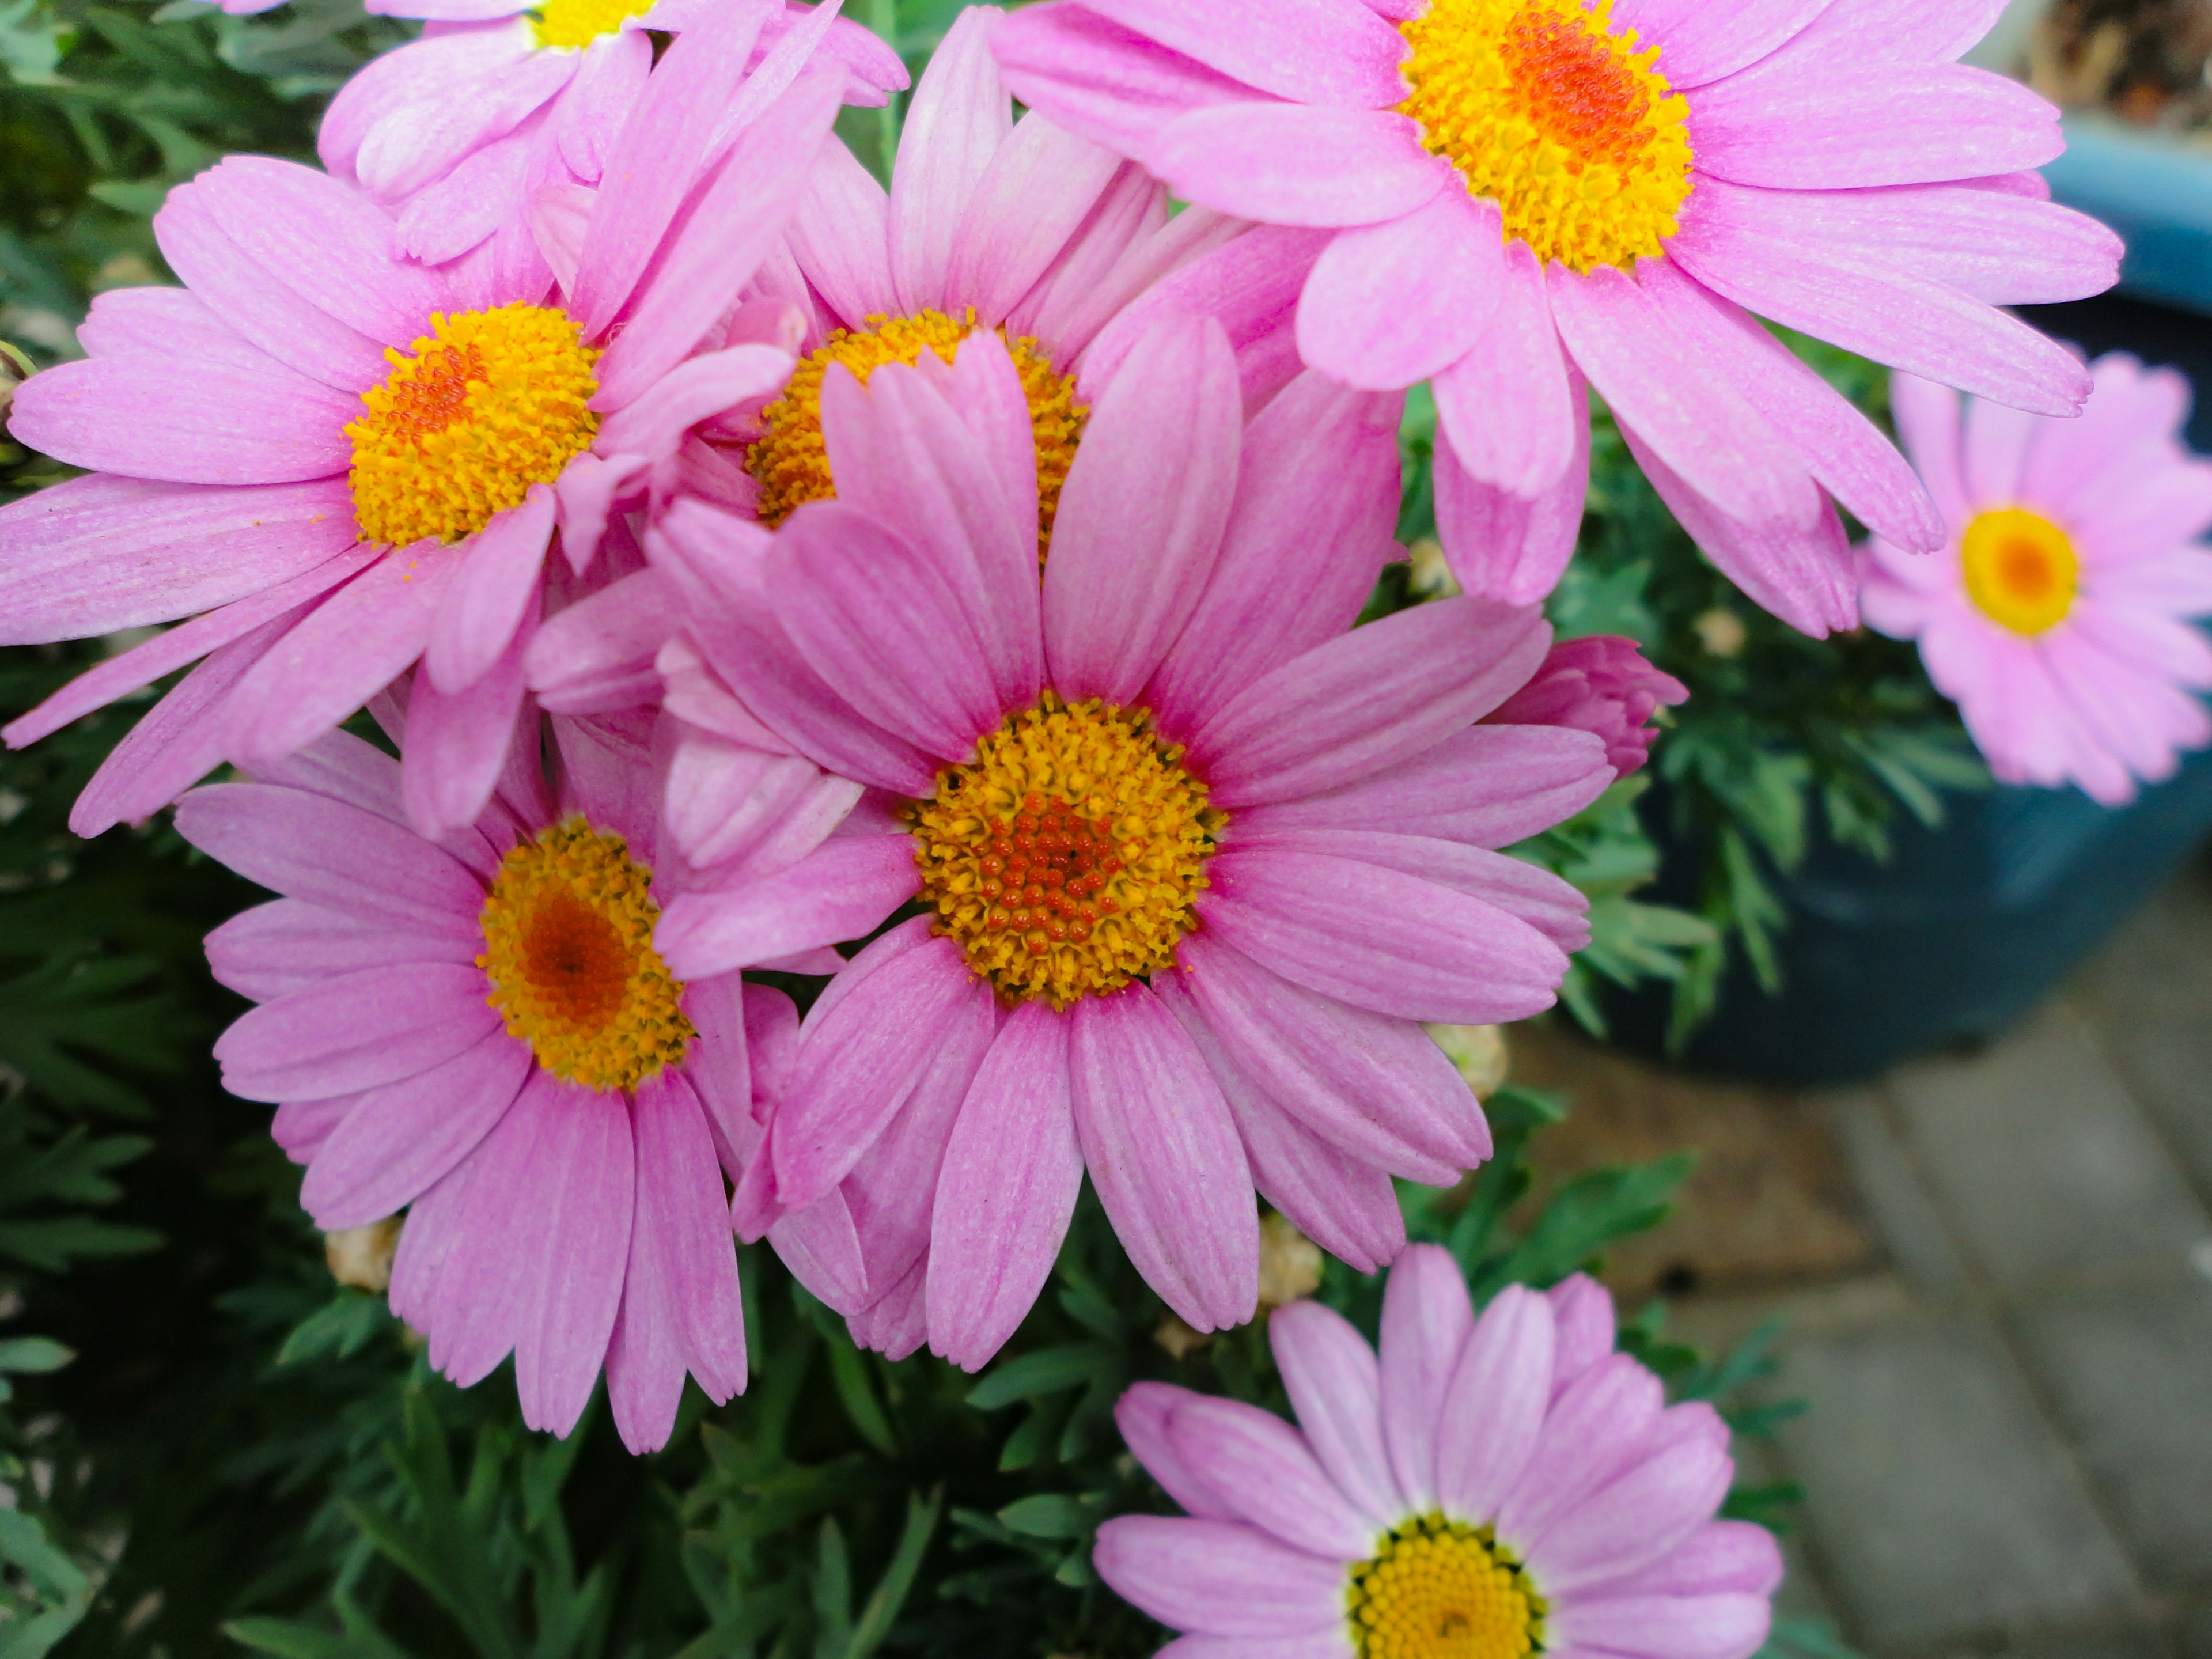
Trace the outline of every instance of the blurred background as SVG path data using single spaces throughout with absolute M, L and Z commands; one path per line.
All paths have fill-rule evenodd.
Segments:
M 2116 811 L 2071 793 L 1994 787 L 1909 647 L 1863 634 L 1815 645 L 1763 618 L 1698 560 L 1603 424 L 1583 548 L 1551 610 L 1563 633 L 1627 632 L 1693 690 L 1645 775 L 1526 854 L 1567 873 L 1595 897 L 1598 939 L 1552 1020 L 1455 1038 L 1469 1073 L 1553 1103 L 1565 1120 L 1532 1137 L 1523 1216 L 1606 1194 L 1601 1261 L 1625 1307 L 1706 1352 L 1746 1355 L 1748 1480 L 1790 1534 L 1789 1636 L 1778 1655 L 1892 1658 L 2212 1659 L 2212 754 Z M 124 705 L 0 765 L 0 1659 L 63 1653 L 236 1653 L 223 1619 L 373 1582 L 352 1516 L 396 1428 L 374 1297 L 374 1264 L 350 1267 L 307 1228 L 258 1109 L 219 1093 L 205 1048 L 237 1005 L 205 980 L 197 939 L 252 896 L 156 823 L 82 846 L 61 827 L 70 798 L 143 704 Z M 415 28 L 327 0 L 232 19 L 192 0 L 0 0 L 0 336 L 32 367 L 73 356 L 75 325 L 98 290 L 168 280 L 147 222 L 167 188 L 230 150 L 309 157 L 320 103 L 357 65 Z M 2056 196 L 2119 228 L 2131 250 L 2118 293 L 2026 314 L 2091 355 L 2123 349 L 2212 386 L 2212 0 L 2016 0 L 1974 59 L 2027 81 L 2066 107 L 2070 151 L 2046 171 Z M 1411 474 L 1394 605 L 1436 592 L 1419 400 L 1407 427 Z M 118 642 L 0 652 L 0 716 L 13 717 Z M 863 16 L 919 64 L 956 8 L 870 0 Z M 395 1659 L 367 1636 L 313 1641 L 262 1630 L 252 1645 L 303 1659 Z M 1871 413 L 1886 415 L 1885 377 L 1864 363 L 1792 341 Z M 640 1500 L 645 1476 L 586 1456 L 582 1480 L 611 1515 Z M 63 475 L 0 435 L 0 501 Z M 897 109 L 847 112 L 847 140 L 880 171 Z M 601 1629 L 562 1651 L 630 1651 Z M 2200 398 L 2191 442 L 2212 453 L 2212 410 Z

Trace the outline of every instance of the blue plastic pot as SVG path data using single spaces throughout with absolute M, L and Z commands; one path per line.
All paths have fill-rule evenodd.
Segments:
M 2135 129 L 2095 117 L 2070 115 L 2065 121 L 2068 150 L 2043 169 L 2055 199 L 2101 220 L 2120 234 L 2127 246 L 2120 285 L 2128 294 L 2212 313 L 2212 143 L 2185 143 L 2169 135 Z
M 2104 809 L 2077 792 L 2006 787 L 1949 798 L 1948 822 L 1936 831 L 1900 824 L 1893 860 L 1885 866 L 1833 843 L 1817 844 L 1796 875 L 1779 881 L 1794 920 L 1778 945 L 1786 984 L 1779 998 L 1768 998 L 1740 962 L 1726 981 L 1716 1017 L 1695 1036 L 1685 1060 L 1699 1069 L 1800 1085 L 1869 1079 L 1910 1055 L 1993 1036 L 2044 999 L 2117 926 L 2151 896 L 2212 832 L 2212 750 L 2189 757 L 2179 775 L 2119 811 Z M 1618 1038 L 1649 1051 L 1658 1048 L 1667 1011 L 1663 997 L 1639 994 L 1613 1009 Z M 1686 889 L 1694 863 L 1685 849 L 1661 885 Z

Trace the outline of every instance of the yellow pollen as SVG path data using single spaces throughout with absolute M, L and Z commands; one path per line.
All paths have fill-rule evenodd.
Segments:
M 1381 1539 L 1376 1556 L 1352 1567 L 1346 1600 L 1353 1646 L 1360 1659 L 1515 1659 L 1541 1651 L 1544 1604 L 1512 1556 L 1495 1541 L 1492 1530 L 1431 1515 L 1407 1522 Z
M 601 36 L 617 32 L 624 21 L 650 11 L 656 0 L 548 0 L 529 15 L 537 45 L 541 47 L 579 49 Z
M 937 931 L 960 942 L 972 969 L 1010 1003 L 1048 997 L 1057 1010 L 1173 966 L 1175 947 L 1196 925 L 1193 906 L 1227 817 L 1208 806 L 1206 787 L 1182 766 L 1182 749 L 1159 739 L 1146 711 L 1088 702 L 1070 705 L 1047 690 L 1038 706 L 1013 714 L 980 740 L 974 762 L 940 773 L 934 797 L 908 809 L 925 902 L 937 911 Z
M 1684 125 L 1688 105 L 1654 69 L 1659 49 L 1638 50 L 1636 32 L 1613 30 L 1607 0 L 1434 0 L 1422 16 L 1398 25 L 1413 52 L 1404 70 L 1414 90 L 1399 110 L 1422 124 L 1425 146 L 1457 167 L 1470 193 L 1500 204 L 1505 239 L 1526 240 L 1540 263 L 1557 260 L 1580 274 L 1606 264 L 1630 270 L 1638 258 L 1659 256 L 1691 189 L 1692 150 Z
M 433 314 L 433 334 L 414 341 L 410 355 L 386 349 L 392 368 L 383 383 L 363 394 L 364 416 L 344 428 L 354 447 L 349 483 L 362 539 L 405 545 L 428 537 L 453 544 L 483 528 L 496 514 L 521 504 L 531 484 L 554 483 L 569 460 L 591 445 L 599 421 L 586 404 L 598 388 L 592 368 L 600 353 L 581 345 L 576 325 L 561 311 L 517 303 L 488 312 Z
M 926 349 L 950 365 L 961 341 L 977 327 L 971 307 L 963 323 L 932 309 L 908 318 L 871 317 L 862 331 L 839 331 L 798 365 L 783 395 L 763 412 L 768 431 L 747 451 L 746 469 L 760 485 L 757 516 L 773 528 L 805 501 L 832 498 L 836 494 L 821 425 L 820 398 L 823 380 L 830 363 L 844 363 L 865 386 L 876 368 L 890 362 L 914 366 Z M 1008 350 L 1024 386 L 1031 416 L 1038 467 L 1040 557 L 1048 546 L 1060 495 L 1075 454 L 1088 407 L 1076 403 L 1073 377 L 1061 374 L 1033 337 L 1008 338 Z
M 1969 595 L 1986 616 L 2023 635 L 2039 635 L 2061 622 L 2069 614 L 2079 586 L 2080 561 L 2069 537 L 2059 526 L 2037 513 L 2017 507 L 1983 512 L 1970 523 L 1961 543 L 1964 578 Z
M 682 1060 L 696 1031 L 679 1006 L 684 986 L 672 977 L 650 941 L 660 912 L 650 894 L 650 872 L 629 859 L 622 836 L 596 832 L 580 817 L 547 830 L 507 853 L 481 912 L 486 951 L 476 960 L 493 981 L 489 1004 L 501 1013 L 509 1033 L 529 1042 L 540 1064 L 563 1079 L 599 1091 L 628 1090 Z

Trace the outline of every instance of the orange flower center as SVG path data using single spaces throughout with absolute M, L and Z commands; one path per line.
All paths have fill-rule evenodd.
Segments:
M 1981 513 L 1969 526 L 1962 540 L 1961 554 L 1966 586 L 1976 605 L 1993 620 L 2020 635 L 2033 636 L 2057 624 L 2070 613 L 2079 586 L 2080 561 L 2070 538 L 2058 526 L 2042 515 L 2025 508 L 2009 507 Z

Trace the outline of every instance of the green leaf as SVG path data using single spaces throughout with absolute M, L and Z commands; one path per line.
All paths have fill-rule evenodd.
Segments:
M 888 1458 L 898 1455 L 896 1438 L 872 1386 L 866 1359 L 842 1331 L 827 1344 L 833 1381 L 848 1418 L 869 1445 Z
M 1030 1536 L 1061 1540 L 1087 1536 L 1096 1522 L 1080 1499 L 1063 1494 L 1037 1493 L 1018 1500 L 997 1511 L 999 1520 L 1012 1531 Z
M 1121 1364 L 1121 1351 L 1095 1342 L 1060 1346 L 1024 1355 L 997 1366 L 969 1392 L 966 1402 L 980 1410 L 991 1411 L 1020 1401 L 1085 1384 L 1106 1368 Z
M 52 1340 L 41 1337 L 27 1337 L 0 1340 L 0 1372 L 27 1374 L 49 1373 L 64 1368 L 76 1358 L 74 1352 Z
M 1644 1165 L 1590 1172 L 1567 1184 L 1556 1194 L 1510 1255 L 1483 1277 L 1478 1293 L 1486 1296 L 1498 1285 L 1512 1281 L 1547 1286 L 1583 1267 L 1612 1240 L 1654 1227 L 1668 1213 L 1674 1194 L 1695 1165 L 1696 1153 L 1683 1152 Z
M 912 1589 L 938 1522 L 944 1493 L 940 1486 L 925 1500 L 917 1494 L 909 1495 L 907 1519 L 893 1558 L 866 1604 L 838 1659 L 871 1659 L 890 1631 Z

